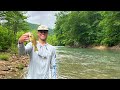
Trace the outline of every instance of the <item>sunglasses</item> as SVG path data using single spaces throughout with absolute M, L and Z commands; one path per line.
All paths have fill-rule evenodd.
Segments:
M 38 30 L 38 32 L 43 33 L 48 33 L 48 30 Z

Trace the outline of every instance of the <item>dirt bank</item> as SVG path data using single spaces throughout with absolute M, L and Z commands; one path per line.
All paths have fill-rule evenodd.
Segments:
M 11 55 L 8 61 L 0 60 L 0 79 L 19 79 L 23 78 L 24 74 L 24 69 L 28 66 L 29 58 L 26 54 L 26 56 L 19 56 L 14 54 L 12 55 Z
M 97 46 L 89 47 L 93 49 L 106 50 L 120 50 L 120 44 L 115 46 L 110 47 L 104 46 Z

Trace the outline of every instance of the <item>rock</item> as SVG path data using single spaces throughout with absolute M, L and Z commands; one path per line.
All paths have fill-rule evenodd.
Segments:
M 7 78 L 5 79 L 10 78 L 15 78 L 13 77 L 17 78 L 21 78 L 21 76 L 23 76 L 25 71 L 23 71 L 24 68 L 20 70 L 18 66 L 19 64 L 23 64 L 23 67 L 27 67 L 28 65 L 29 57 L 27 56 L 18 56 L 14 54 L 12 55 L 11 56 L 8 61 L 0 61 L 0 79 Z M 22 70 L 22 74 L 21 72 Z
M 2 67 L 2 69 L 0 70 L 5 71 L 9 71 L 11 69 L 7 67 Z
M 17 72 L 18 70 L 12 68 L 10 71 L 13 72 Z
M 3 75 L 4 76 L 10 72 L 6 71 L 0 71 L 0 75 Z

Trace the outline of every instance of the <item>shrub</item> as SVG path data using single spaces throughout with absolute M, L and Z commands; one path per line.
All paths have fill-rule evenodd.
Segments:
M 0 26 L 0 51 L 6 51 L 11 45 L 13 39 L 13 35 L 10 30 L 9 32 L 8 29 L 4 27 Z

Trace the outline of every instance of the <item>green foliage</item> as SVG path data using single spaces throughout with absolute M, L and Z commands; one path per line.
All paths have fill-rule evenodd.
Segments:
M 17 54 L 18 53 L 18 49 L 17 45 L 12 43 L 11 47 L 8 49 L 8 53 L 9 52 L 12 54 Z
M 29 28 L 26 21 L 24 20 L 28 18 L 25 16 L 24 15 L 25 12 L 21 11 L 5 11 L 4 14 L 4 20 L 6 20 L 6 24 L 5 22 L 3 26 L 5 27 L 10 31 L 12 31 L 14 38 L 14 42 L 12 43 L 16 43 L 17 39 L 16 41 L 16 35 L 18 31 L 24 30 L 25 31 L 29 29 Z
M 21 63 L 17 65 L 17 67 L 19 70 L 23 70 L 25 66 L 23 66 L 25 65 Z
M 33 33 L 33 34 L 37 41 L 38 39 L 38 31 L 36 30 L 32 30 L 31 33 Z
M 24 33 L 22 32 L 27 32 L 29 29 L 28 23 L 24 20 L 28 18 L 27 17 L 23 15 L 27 12 L 19 11 L 1 11 L 0 14 L 0 18 L 3 18 L 3 20 L 7 21 L 1 25 L 3 26 L 0 26 L 0 41 L 1 39 L 0 46 L 0 50 L 2 51 L 6 51 L 6 50 L 11 52 L 13 53 L 17 53 L 17 44 L 19 37 Z
M 105 44 L 105 45 L 109 46 L 113 46 L 119 44 L 120 42 L 120 32 L 119 34 L 120 30 L 120 12 L 115 11 L 117 12 L 114 11 L 110 11 L 108 12 L 100 12 L 100 13 L 102 17 L 103 18 L 99 24 L 99 27 L 101 27 L 103 35 L 104 38 L 101 40 L 102 45 L 104 42 Z
M 78 47 L 80 46 L 82 47 L 86 47 L 92 45 L 100 45 L 111 46 L 118 45 L 120 42 L 120 12 L 118 11 L 62 11 L 54 16 L 56 16 L 55 28 L 53 29 L 49 28 L 47 42 L 53 45 L 66 45 Z M 36 30 L 38 26 L 37 24 L 32 24 L 25 21 L 28 18 L 23 14 L 26 12 L 20 11 L 0 11 L 0 18 L 4 18 L 2 19 L 7 21 L 7 22 L 0 25 L 0 51 L 5 51 L 7 50 L 11 52 L 12 53 L 17 53 L 17 42 L 21 35 L 27 32 L 32 32 L 37 40 L 38 40 L 37 30 Z M 27 43 L 29 42 L 25 42 L 25 46 Z
M 49 30 L 48 34 L 51 35 L 55 34 L 54 33 L 54 29 L 48 28 Z
M 55 29 L 54 29 L 58 43 L 58 45 L 62 45 L 77 46 L 83 46 L 85 47 L 91 45 L 101 45 L 112 46 L 116 45 L 120 43 L 120 12 L 118 11 L 108 11 L 110 12 L 104 11 L 74 11 L 68 12 L 62 11 L 56 15 L 56 18 Z
M 4 27 L 0 26 L 0 51 L 4 51 L 8 49 L 11 45 L 11 43 L 13 40 L 13 33 L 12 35 L 10 30 L 9 32 L 8 29 Z
M 52 45 L 58 45 L 58 41 L 57 40 L 56 35 L 49 35 L 47 38 L 47 42 Z
M 37 30 L 37 29 L 39 25 L 37 24 L 28 23 L 29 28 L 32 32 L 32 30 Z
M 0 60 L 3 60 L 8 61 L 9 60 L 9 56 L 5 55 L 3 55 L 1 56 L 0 54 Z
M 21 36 L 25 33 L 27 32 L 22 30 L 18 32 L 17 32 L 16 37 L 17 41 L 20 37 Z
M 9 54 L 4 53 L 0 53 L 0 60 L 3 60 L 8 61 L 10 56 Z

